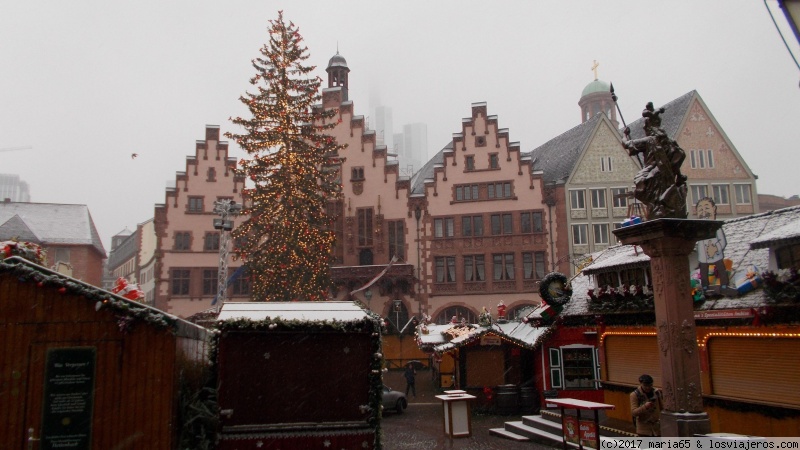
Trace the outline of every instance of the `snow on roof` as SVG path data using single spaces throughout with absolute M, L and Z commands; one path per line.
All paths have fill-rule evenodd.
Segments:
M 0 235 L 8 222 L 9 233 L 18 230 L 20 223 L 24 223 L 28 230 L 41 240 L 40 244 L 85 245 L 92 246 L 105 257 L 105 251 L 87 205 L 45 203 L 1 202 L 0 207 Z M 19 219 L 9 222 L 15 215 Z M 11 239 L 16 236 L 6 236 Z
M 785 245 L 800 240 L 800 221 L 795 221 L 775 229 L 750 242 L 750 247 L 756 249 L 779 245 Z
M 268 318 L 273 319 L 305 321 L 331 321 L 349 322 L 362 320 L 368 317 L 368 313 L 354 302 L 338 301 L 319 301 L 315 302 L 228 302 L 223 304 L 217 320 L 248 319 L 254 321 L 261 321 Z
M 487 334 L 493 334 L 507 339 L 525 348 L 534 348 L 540 344 L 544 337 L 550 331 L 551 327 L 534 327 L 529 324 L 517 321 L 510 321 L 503 323 L 494 323 L 490 326 L 450 324 L 441 325 L 433 324 L 427 324 L 428 334 L 418 333 L 417 339 L 420 347 L 441 353 L 449 351 L 470 343 Z

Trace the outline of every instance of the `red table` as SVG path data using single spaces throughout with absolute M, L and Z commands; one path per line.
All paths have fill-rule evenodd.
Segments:
M 595 449 L 600 449 L 599 418 L 599 410 L 615 409 L 615 405 L 600 403 L 568 398 L 557 398 L 555 399 L 547 399 L 547 403 L 552 403 L 559 407 L 562 420 L 562 433 L 564 449 L 568 449 L 568 441 L 577 444 L 581 450 L 584 448 L 584 443 L 589 447 L 593 447 L 589 444 L 593 439 Z M 581 411 L 594 411 L 593 422 L 585 421 L 581 421 Z M 576 422 L 569 416 L 565 415 L 565 409 L 575 409 L 577 412 L 577 421 L 578 429 L 576 433 L 575 426 Z

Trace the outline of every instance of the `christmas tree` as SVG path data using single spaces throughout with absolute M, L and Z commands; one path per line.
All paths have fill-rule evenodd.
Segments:
M 260 49 L 260 56 L 251 62 L 257 73 L 249 81 L 256 89 L 254 93 L 248 92 L 239 99 L 249 108 L 252 118 L 231 118 L 233 123 L 244 128 L 244 134 L 225 133 L 227 137 L 234 139 L 250 157 L 241 160 L 238 170 L 249 179 L 244 195 L 246 200 L 243 214 L 250 217 L 232 232 L 237 244 L 234 255 L 242 258 L 251 273 L 253 301 L 303 301 L 326 300 L 331 283 L 330 266 L 334 239 L 333 218 L 326 213 L 326 204 L 339 198 L 341 190 L 338 181 L 337 158 L 340 147 L 335 139 L 324 133 L 336 125 L 337 110 L 324 110 L 319 106 L 321 78 L 309 75 L 316 67 L 302 65 L 309 56 L 298 29 L 292 22 L 284 23 L 282 10 L 276 20 L 270 22 L 268 43 Z

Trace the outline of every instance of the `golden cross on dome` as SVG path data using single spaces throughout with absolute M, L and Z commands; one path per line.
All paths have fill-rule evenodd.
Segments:
M 594 79 L 598 81 L 598 77 L 597 68 L 599 65 L 599 64 L 595 59 L 591 68 L 593 70 L 594 74 Z

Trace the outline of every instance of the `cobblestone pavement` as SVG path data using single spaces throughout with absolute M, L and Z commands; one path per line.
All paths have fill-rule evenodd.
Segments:
M 506 421 L 520 420 L 520 416 L 508 416 L 477 414 L 473 412 L 471 417 L 472 429 L 472 437 L 449 439 L 443 432 L 443 408 L 440 400 L 434 397 L 440 393 L 433 387 L 429 371 L 418 371 L 416 384 L 417 396 L 409 395 L 409 406 L 402 415 L 391 411 L 384 411 L 382 425 L 384 450 L 437 449 L 481 450 L 540 450 L 549 449 L 553 447 L 531 442 L 519 442 L 489 434 L 489 428 L 502 428 Z M 384 384 L 405 392 L 406 384 L 400 371 L 391 371 L 384 375 Z
M 432 403 L 412 402 L 403 414 L 399 414 L 392 412 L 386 412 L 382 421 L 383 439 L 384 450 L 431 449 L 490 450 L 540 450 L 553 448 L 548 446 L 531 442 L 519 442 L 495 436 L 489 434 L 489 428 L 501 428 L 506 420 L 521 420 L 517 417 L 472 414 L 472 437 L 449 439 L 444 433 L 443 428 L 442 407 L 440 403 Z

